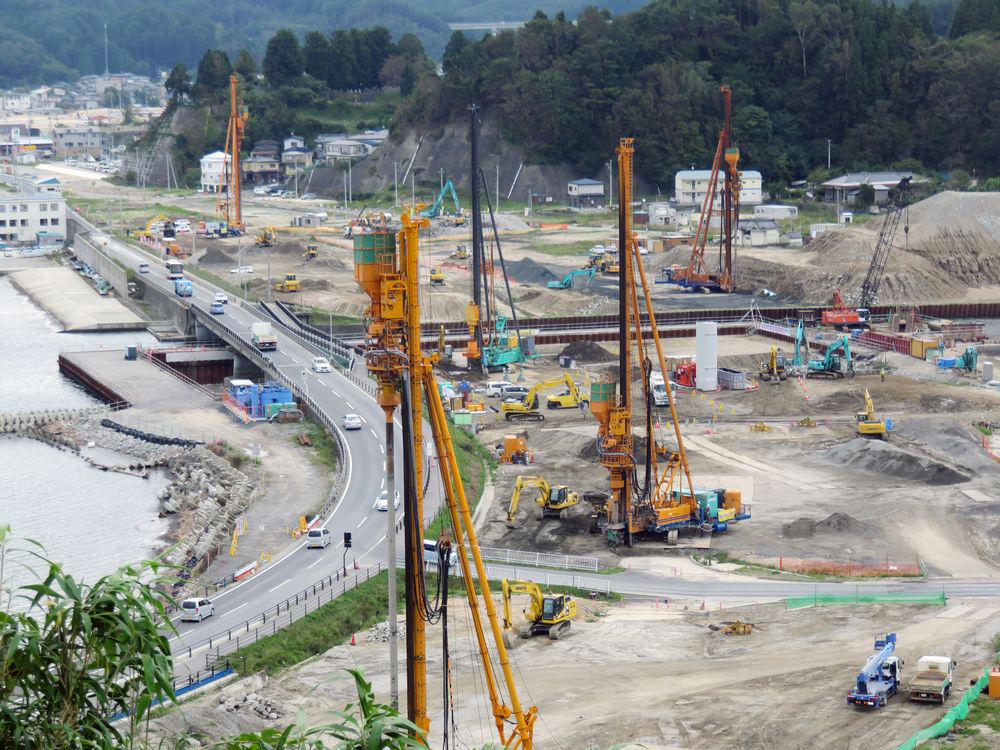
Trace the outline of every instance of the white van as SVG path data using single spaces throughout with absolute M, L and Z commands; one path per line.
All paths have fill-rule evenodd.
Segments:
M 150 267 L 148 263 L 143 262 L 138 265 L 138 273 L 143 274 L 149 273 Z
M 492 381 L 487 383 L 485 387 L 485 393 L 487 397 L 500 397 L 502 392 L 503 388 L 514 385 L 511 382 L 502 380 L 500 381 Z
M 214 605 L 210 599 L 204 598 L 190 598 L 183 601 L 181 605 L 181 620 L 200 622 L 204 619 L 214 614 Z
M 437 540 L 427 540 L 425 539 L 423 543 L 424 547 L 424 560 L 426 564 L 437 565 L 439 560 L 438 545 Z M 453 549 L 449 556 L 449 567 L 451 571 L 458 571 L 459 563 L 457 554 Z
M 332 537 L 330 531 L 324 528 L 322 529 L 317 528 L 308 530 L 307 539 L 307 548 L 327 548 L 331 543 Z

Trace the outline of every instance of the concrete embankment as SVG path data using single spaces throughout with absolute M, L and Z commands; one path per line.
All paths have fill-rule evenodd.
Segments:
M 13 272 L 10 277 L 15 286 L 26 294 L 61 323 L 66 331 L 76 332 L 106 330 L 137 330 L 145 328 L 145 322 L 115 299 L 103 298 L 74 272 L 67 268 L 37 268 Z

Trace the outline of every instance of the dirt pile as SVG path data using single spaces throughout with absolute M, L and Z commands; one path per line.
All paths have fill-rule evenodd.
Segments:
M 570 343 L 560 351 L 557 357 L 568 356 L 578 362 L 587 364 L 616 361 L 618 357 L 605 349 L 595 342 L 589 341 L 579 341 Z
M 909 453 L 889 443 L 859 437 L 823 452 L 820 456 L 826 461 L 876 473 L 925 483 L 932 485 L 945 485 L 961 483 L 970 480 L 969 476 L 929 457 Z
M 782 535 L 789 538 L 810 538 L 817 534 L 828 533 L 846 533 L 859 534 L 864 533 L 869 529 L 866 525 L 849 515 L 837 512 L 819 521 L 804 517 L 798 519 L 782 527 Z
M 301 279 L 300 284 L 301 288 L 306 291 L 324 291 L 329 290 L 334 287 L 329 280 L 323 279 Z
M 345 261 L 338 258 L 324 258 L 322 259 L 316 259 L 308 262 L 308 267 L 325 270 L 340 271 L 348 271 L 348 265 Z
M 557 280 L 559 277 L 547 268 L 530 257 L 526 257 L 514 262 L 506 264 L 508 278 L 522 284 L 547 284 L 548 281 Z
M 202 255 L 198 262 L 205 264 L 222 265 L 234 265 L 235 261 L 232 257 L 219 249 L 211 247 Z

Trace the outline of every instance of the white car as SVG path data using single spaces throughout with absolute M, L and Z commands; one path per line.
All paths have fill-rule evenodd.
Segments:
M 240 266 L 229 271 L 232 274 L 251 274 L 254 272 L 252 266 L 246 265 L 244 266 Z
M 204 598 L 192 598 L 183 600 L 181 607 L 181 620 L 200 622 L 206 618 L 214 614 L 214 605 L 210 599 Z
M 314 357 L 311 362 L 311 366 L 314 371 L 318 373 L 328 373 L 332 371 L 331 365 L 327 359 L 323 357 Z
M 387 512 L 388 508 L 388 495 L 387 490 L 382 490 L 376 502 L 376 510 L 383 512 Z M 398 490 L 394 493 L 394 509 L 398 509 L 400 504 L 400 498 Z
M 266 186 L 257 186 L 253 188 L 253 193 L 256 195 L 264 195 L 268 194 L 269 190 Z
M 308 530 L 307 539 L 307 548 L 327 548 L 331 543 L 332 537 L 329 530 L 316 528 Z
M 363 424 L 361 418 L 355 414 L 346 414 L 342 419 L 342 425 L 345 430 L 360 430 Z
M 223 292 L 216 292 L 214 296 L 214 301 L 224 304 L 228 304 L 229 300 L 227 295 Z

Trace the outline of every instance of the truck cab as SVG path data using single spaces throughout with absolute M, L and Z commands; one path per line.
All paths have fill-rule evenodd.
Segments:
M 957 665 L 950 657 L 927 655 L 918 660 L 915 674 L 907 685 L 909 700 L 919 702 L 930 702 L 943 704 L 949 696 L 954 674 L 954 670 Z

